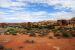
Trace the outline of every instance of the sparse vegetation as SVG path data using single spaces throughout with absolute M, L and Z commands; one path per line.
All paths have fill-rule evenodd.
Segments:
M 71 23 L 71 21 L 75 22 L 74 20 L 75 18 L 74 19 L 72 18 L 70 21 L 69 20 L 57 20 L 57 21 L 41 21 L 41 22 L 27 22 L 27 23 L 1 23 L 0 26 L 1 29 L 0 29 L 0 34 L 4 33 L 4 34 L 9 35 L 9 34 L 12 34 L 12 35 L 17 35 L 18 32 L 19 34 L 25 34 L 33 37 L 33 36 L 36 37 L 36 33 L 38 34 L 38 36 L 42 37 L 47 36 L 49 34 L 50 30 L 54 32 L 53 34 L 55 35 L 55 37 L 75 37 L 75 31 L 74 31 L 75 30 L 75 23 Z M 72 19 L 73 19 L 73 20 Z M 67 21 L 68 21 L 68 22 Z M 68 23 L 69 22 L 69 23 Z M 70 25 L 71 25 L 71 26 Z
M 47 35 L 49 35 L 47 34 L 51 31 L 50 30 L 54 32 L 55 37 L 59 37 L 57 36 L 64 37 L 70 37 L 71 34 L 74 38 L 75 36 L 75 35 L 74 31 L 70 31 L 75 29 L 74 28 L 73 26 L 73 28 L 61 27 L 56 26 L 52 25 L 54 26 L 50 25 L 52 26 L 47 25 L 43 26 L 44 25 L 39 26 L 41 25 L 37 26 L 39 25 L 35 25 L 35 28 L 34 25 L 30 26 L 30 27 L 29 29 L 29 24 L 27 28 L 27 26 L 19 26 L 21 27 L 17 26 L 19 27 L 16 26 L 6 27 L 4 33 L 4 34 L 9 35 L 9 34 L 16 35 L 18 35 L 15 33 L 25 34 L 30 33 L 27 35 L 31 36 L 36 37 L 36 33 L 38 33 L 39 36 L 43 37 Z M 56 27 L 58 28 L 55 28 Z M 68 33 L 68 31 L 69 31 L 69 32 Z M 0 34 L 1 34 L 1 33 L 0 32 Z

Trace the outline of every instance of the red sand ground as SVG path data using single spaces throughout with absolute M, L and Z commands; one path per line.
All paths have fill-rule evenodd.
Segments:
M 0 35 L 0 42 L 2 38 L 2 40 L 8 40 L 2 44 L 4 45 L 8 48 L 12 48 L 14 50 L 75 50 L 75 38 L 69 39 L 50 39 L 46 37 L 30 37 L 27 35 L 14 35 L 16 36 L 10 35 Z M 27 43 L 23 42 L 26 41 L 26 39 L 32 39 L 36 42 L 34 43 Z M 23 48 L 20 48 L 21 47 Z

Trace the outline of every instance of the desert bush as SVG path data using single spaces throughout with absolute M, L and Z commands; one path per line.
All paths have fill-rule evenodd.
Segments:
M 0 50 L 12 50 L 12 48 L 7 48 L 3 45 L 0 45 Z
M 58 31 L 54 33 L 55 38 L 56 37 L 59 37 L 60 36 L 61 38 L 62 34 L 60 31 Z
M 55 26 L 53 25 L 52 25 L 45 26 L 49 29 L 55 29 Z
M 43 37 L 47 35 L 43 33 L 38 35 L 41 37 Z
M 0 35 L 2 34 L 1 32 Z
M 27 36 L 27 30 L 22 28 L 21 29 L 20 28 L 18 32 L 21 34 L 26 34 Z
M 62 32 L 63 37 L 67 37 L 65 38 L 70 37 L 71 37 L 68 32 L 64 31 L 65 32 Z
M 39 36 L 43 37 L 44 36 L 48 35 L 49 32 L 51 32 L 47 29 L 39 29 L 37 32 Z
M 34 43 L 36 42 L 32 39 L 28 39 L 24 42 L 29 43 Z
M 3 50 L 12 50 L 12 48 L 6 48 Z
M 19 48 L 23 48 L 23 46 L 19 46 Z
M 3 34 L 7 35 L 10 35 L 10 32 L 6 32 Z
M 52 39 L 55 37 L 50 36 L 47 38 Z
M 18 48 L 19 50 L 23 50 L 24 46 L 18 46 Z
M 74 30 L 70 31 L 70 32 L 73 37 L 75 37 L 75 30 Z
M 8 32 L 12 34 L 12 35 L 16 35 L 17 32 L 15 28 L 11 27 L 7 27 L 9 28 L 6 28 L 6 32 Z
M 21 49 L 25 48 L 22 46 L 17 47 L 20 49 Z
M 0 50 L 4 50 L 6 48 L 2 45 L 0 45 Z
M 47 36 L 48 34 L 48 32 L 41 31 L 39 35 L 41 37 Z
M 29 36 L 35 37 L 37 35 L 34 33 L 30 33 Z

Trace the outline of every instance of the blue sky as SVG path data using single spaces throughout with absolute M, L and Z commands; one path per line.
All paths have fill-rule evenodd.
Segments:
M 73 17 L 75 17 L 75 0 L 0 0 L 0 22 L 34 22 L 46 20 L 50 20 L 65 19 L 69 19 Z

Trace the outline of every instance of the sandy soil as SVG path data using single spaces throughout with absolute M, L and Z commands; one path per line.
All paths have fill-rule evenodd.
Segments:
M 75 50 L 75 38 L 65 39 L 50 39 L 46 37 L 30 37 L 27 35 L 14 35 L 16 36 L 10 35 L 0 35 L 0 44 L 2 44 L 6 46 L 8 48 L 12 48 L 14 50 Z M 32 39 L 36 42 L 34 43 L 28 43 L 24 42 L 28 39 Z

